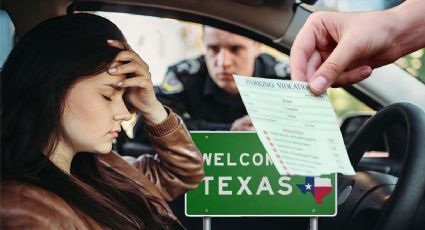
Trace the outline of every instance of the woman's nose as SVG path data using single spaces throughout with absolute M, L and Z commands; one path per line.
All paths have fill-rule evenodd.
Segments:
M 127 121 L 131 119 L 131 114 L 128 110 L 124 103 L 121 104 L 119 108 L 114 115 L 114 120 L 119 121 Z

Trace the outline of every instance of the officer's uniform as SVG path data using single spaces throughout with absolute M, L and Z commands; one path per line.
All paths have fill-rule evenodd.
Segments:
M 158 100 L 171 108 L 182 117 L 189 130 L 229 130 L 232 124 L 235 120 L 244 116 L 247 112 L 239 95 L 235 96 L 230 95 L 214 83 L 209 74 L 205 62 L 204 55 L 194 59 L 186 60 L 172 66 L 168 69 L 167 74 L 156 93 Z M 278 61 L 268 54 L 261 54 L 255 61 L 254 72 L 253 76 L 265 78 L 282 79 L 290 79 L 288 65 Z M 135 132 L 134 135 L 137 141 L 144 132 L 140 121 L 134 128 Z
M 209 74 L 203 56 L 193 59 L 187 60 L 170 67 L 157 95 L 159 101 L 172 108 L 177 113 L 182 116 L 189 130 L 229 130 L 232 124 L 235 120 L 244 116 L 247 112 L 239 95 L 235 96 L 230 95 L 214 83 Z M 287 64 L 276 61 L 271 55 L 263 54 L 255 59 L 254 76 L 269 78 L 289 79 L 289 73 Z

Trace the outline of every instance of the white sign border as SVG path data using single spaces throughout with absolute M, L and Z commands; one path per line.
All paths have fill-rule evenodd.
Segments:
M 323 215 L 319 215 L 312 213 L 312 215 L 218 215 L 214 214 L 210 215 L 207 214 L 203 215 L 189 215 L 187 212 L 187 193 L 184 194 L 184 208 L 185 216 L 190 217 L 334 217 L 337 215 L 338 211 L 338 207 L 337 202 L 338 204 L 337 195 L 338 188 L 337 177 L 337 173 L 335 173 L 335 179 L 334 177 L 335 185 L 335 211 L 333 214 Z M 206 133 L 204 134 L 213 133 L 257 133 L 254 131 L 190 131 L 190 133 Z

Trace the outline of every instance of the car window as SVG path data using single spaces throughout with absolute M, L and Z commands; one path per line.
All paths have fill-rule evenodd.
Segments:
M 13 24 L 7 12 L 0 10 L 0 67 L 2 67 L 5 61 L 13 46 L 13 44 L 15 33 L 15 29 Z
M 202 25 L 171 19 L 123 13 L 96 11 L 98 12 L 91 12 L 107 18 L 113 22 L 120 28 L 135 51 L 150 65 L 150 69 L 154 85 L 158 85 L 162 82 L 168 67 L 182 60 L 198 56 L 204 53 L 202 41 Z M 338 119 L 350 112 L 355 112 L 374 111 L 352 96 L 346 91 L 342 89 L 329 89 L 329 96 Z M 289 64 L 289 56 L 275 49 L 262 44 L 262 51 L 271 55 L 280 61 Z M 135 117 L 132 120 L 123 124 L 127 134 L 132 138 L 132 128 L 135 122 Z
M 91 12 L 109 19 L 119 27 L 126 37 L 129 43 L 132 47 L 149 65 L 154 85 L 158 85 L 162 82 L 168 67 L 182 60 L 187 59 L 194 58 L 201 55 L 205 52 L 202 42 L 202 25 L 173 19 L 139 15 L 133 14 L 98 11 L 96 12 Z M 289 57 L 273 48 L 262 44 L 262 51 L 271 55 L 280 61 L 285 63 L 289 63 Z
M 425 84 L 425 49 L 421 49 L 397 60 L 395 63 L 402 68 L 408 72 L 413 76 L 415 77 L 423 83 Z
M 361 112 L 372 112 L 376 111 L 374 110 L 353 96 L 345 90 L 342 88 L 333 88 L 328 90 L 328 95 L 338 119 L 339 119 L 350 113 Z

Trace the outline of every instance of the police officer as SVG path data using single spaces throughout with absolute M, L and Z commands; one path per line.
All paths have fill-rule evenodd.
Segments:
M 166 75 L 157 92 L 157 96 L 161 103 L 170 107 L 183 118 L 189 130 L 231 130 L 236 131 L 253 130 L 252 124 L 239 94 L 232 74 L 267 78 L 290 79 L 287 65 L 278 61 L 268 54 L 261 54 L 261 49 L 259 43 L 245 37 L 215 28 L 205 26 L 203 39 L 206 50 L 205 56 L 183 61 L 169 68 Z M 142 120 L 135 127 L 135 140 L 143 136 Z
M 266 54 L 261 54 L 260 44 L 250 39 L 225 31 L 205 26 L 203 38 L 206 50 L 205 56 L 183 61 L 170 67 L 157 93 L 158 99 L 165 105 L 170 107 L 183 118 L 189 130 L 254 130 L 237 89 L 232 74 L 279 79 L 290 79 L 288 66 L 276 60 L 271 56 Z M 279 218 L 263 218 L 213 218 L 214 229 L 274 229 L 284 227 L 301 227 L 296 229 L 304 229 L 307 222 L 301 219 L 290 220 Z M 183 196 L 169 204 L 178 218 L 188 229 L 202 229 L 202 218 L 189 218 L 184 215 L 184 198 Z M 139 120 L 134 129 L 135 139 L 142 139 L 144 128 L 143 121 Z

